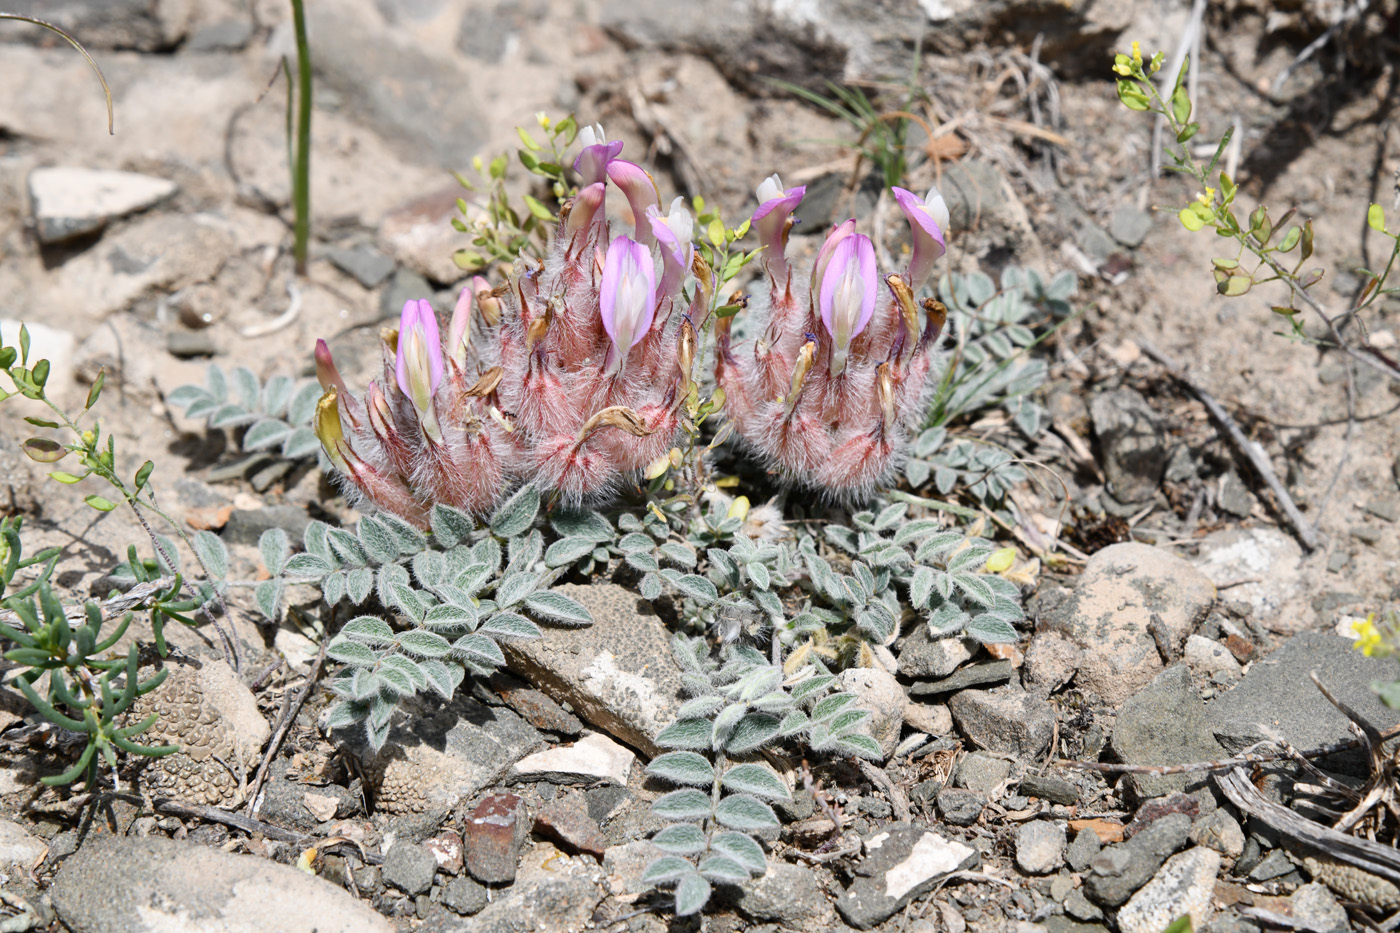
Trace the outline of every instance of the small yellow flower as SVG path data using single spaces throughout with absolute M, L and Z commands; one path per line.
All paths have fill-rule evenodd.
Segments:
M 1374 614 L 1370 614 L 1365 621 L 1354 624 L 1353 631 L 1357 637 L 1353 647 L 1367 656 L 1373 656 L 1382 643 L 1382 636 L 1374 624 Z
M 1015 547 L 1006 547 L 993 552 L 986 562 L 986 570 L 991 573 L 1002 573 L 1010 569 L 1014 563 L 1016 555 Z
M 1115 56 L 1115 63 L 1113 67 L 1113 71 L 1123 77 L 1128 77 L 1132 75 L 1133 69 L 1129 57 L 1120 53 Z
M 1138 41 L 1133 41 L 1131 47 L 1132 49 L 1131 53 L 1132 61 L 1135 66 L 1142 67 L 1143 59 Z
M 1205 191 L 1198 195 L 1197 200 L 1203 207 L 1212 207 L 1214 199 L 1217 189 L 1208 187 Z
M 751 507 L 750 500 L 745 496 L 738 496 L 730 506 L 727 513 L 727 517 L 732 518 L 736 517 L 742 520 L 747 517 Z

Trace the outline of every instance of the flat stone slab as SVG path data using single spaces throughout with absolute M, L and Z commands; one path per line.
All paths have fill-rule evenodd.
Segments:
M 176 929 L 212 933 L 393 933 L 393 924 L 341 888 L 305 872 L 258 857 L 232 854 L 198 844 L 155 837 L 94 837 L 61 865 L 50 891 L 56 913 L 73 933 L 165 933 Z
M 179 187 L 169 180 L 130 172 L 67 167 L 35 168 L 29 175 L 28 182 L 37 235 L 43 244 L 57 243 L 101 230 L 110 220 L 147 209 L 174 195 Z
M 847 923 L 858 929 L 869 929 L 887 919 L 950 873 L 966 869 L 976 864 L 979 857 L 976 850 L 960 842 L 948 840 L 938 833 L 907 825 L 878 831 L 863 842 L 867 855 L 856 869 L 857 877 L 836 901 L 836 909 Z
M 654 740 L 673 720 L 683 698 L 680 670 L 672 655 L 670 632 L 644 599 L 620 586 L 609 584 L 580 585 L 566 584 L 555 589 L 581 602 L 596 621 L 587 628 L 545 628 L 543 638 L 507 642 L 502 645 L 509 668 L 561 702 L 568 702 L 579 717 L 652 757 L 662 752 Z
M 555 783 L 585 783 L 604 782 L 625 786 L 636 758 L 631 751 L 599 733 L 594 733 L 569 746 L 558 746 L 529 756 L 517 762 L 511 773 L 512 778 L 520 780 L 547 781 Z

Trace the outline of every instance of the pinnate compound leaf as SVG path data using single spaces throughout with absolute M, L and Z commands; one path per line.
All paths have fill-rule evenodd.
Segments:
M 694 751 L 673 751 L 658 756 L 646 767 L 646 773 L 680 785 L 711 786 L 715 776 L 713 766 L 708 759 Z
M 540 504 L 539 492 L 533 484 L 527 484 L 505 501 L 491 518 L 489 524 L 491 531 L 496 535 L 503 538 L 510 538 L 523 533 L 532 525 L 538 513 Z
M 641 879 L 642 884 L 656 885 L 671 883 L 685 875 L 694 872 L 694 867 L 691 862 L 676 855 L 668 855 L 653 861 L 646 866 Z
M 751 873 L 761 875 L 766 872 L 767 862 L 765 854 L 760 844 L 746 833 L 731 831 L 717 833 L 710 843 L 711 850 L 726 856 L 741 865 Z
M 712 890 L 710 883 L 696 871 L 679 877 L 675 891 L 675 912 L 678 917 L 689 916 L 702 910 L 710 898 Z
M 679 823 L 667 827 L 652 836 L 652 843 L 667 854 L 679 856 L 696 854 L 706 849 L 706 835 L 700 827 L 692 823 Z
M 594 621 L 588 609 L 575 599 L 559 592 L 546 590 L 533 593 L 525 599 L 524 608 L 535 615 L 550 621 L 577 626 L 591 625 Z
M 730 768 L 722 777 L 722 785 L 727 790 L 744 793 L 775 800 L 791 800 L 790 792 L 781 778 L 769 767 L 756 763 L 744 763 Z
M 780 825 L 777 816 L 768 805 L 752 795 L 744 794 L 735 794 L 723 798 L 715 809 L 715 817 L 717 821 L 728 828 L 745 832 L 753 832 L 776 828 Z
M 656 742 L 660 747 L 687 749 L 709 749 L 711 742 L 712 725 L 708 718 L 688 718 L 676 720 L 657 736 Z
M 677 822 L 701 820 L 710 816 L 710 795 L 697 789 L 682 789 L 665 794 L 657 798 L 652 805 L 653 813 L 663 819 Z

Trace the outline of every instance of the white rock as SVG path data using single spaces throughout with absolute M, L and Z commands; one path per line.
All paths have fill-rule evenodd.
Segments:
M 47 845 L 43 840 L 33 835 L 15 822 L 5 819 L 0 819 L 0 866 L 17 865 L 27 868 L 33 865 L 47 850 Z
M 917 731 L 926 733 L 932 736 L 943 736 L 952 731 L 953 723 L 951 714 L 945 705 L 910 702 L 904 711 L 904 720 L 909 726 Z
M 32 170 L 28 180 L 34 218 L 40 242 L 55 243 L 100 230 L 112 219 L 148 209 L 176 193 L 178 187 L 174 182 L 137 173 L 69 167 L 51 167 Z
M 974 850 L 962 843 L 945 839 L 936 833 L 930 832 L 925 834 L 916 842 L 909 857 L 884 872 L 885 896 L 897 899 L 931 878 L 957 870 L 974 854 Z
M 307 673 L 318 654 L 319 649 L 315 642 L 301 633 L 286 629 L 279 629 L 274 637 L 274 647 L 283 657 L 291 668 L 300 673 Z
M 1267 625 L 1281 615 L 1285 609 L 1307 612 L 1306 582 L 1298 572 L 1302 557 L 1301 548 L 1293 538 L 1276 528 L 1256 527 L 1245 529 L 1232 529 L 1215 532 L 1200 540 L 1198 555 L 1191 562 L 1217 586 L 1233 585 L 1226 592 L 1229 599 L 1250 603 L 1256 620 Z M 1306 620 L 1300 618 L 1297 624 L 1306 629 Z M 1302 630 L 1290 624 L 1290 630 Z
M 862 726 L 880 744 L 883 754 L 887 757 L 896 748 L 909 699 L 903 688 L 891 674 L 880 668 L 853 668 L 842 672 L 838 679 L 840 689 L 855 695 L 857 700 L 855 705 L 871 711 L 872 715 Z
M 48 359 L 50 366 L 50 372 L 46 385 L 49 395 L 60 395 L 73 383 L 74 359 L 76 340 L 72 333 L 31 321 L 33 320 L 0 319 L 0 339 L 6 347 L 20 347 L 20 325 L 25 325 L 30 336 L 29 364 L 31 368 L 39 359 Z
M 1021 825 L 1016 831 L 1016 861 L 1021 870 L 1029 874 L 1041 875 L 1056 871 L 1065 861 L 1066 833 L 1064 825 L 1043 821 L 1034 821 Z
M 512 778 L 523 780 L 548 780 L 564 783 L 604 781 L 619 785 L 626 785 L 635 756 L 632 752 L 601 733 L 593 733 L 569 746 L 558 746 L 526 757 L 517 762 L 511 773 Z
M 1314 882 L 1298 888 L 1291 896 L 1292 916 L 1301 929 L 1318 933 L 1330 933 L 1334 931 L 1344 931 L 1350 928 L 1347 913 L 1324 883 Z
M 1134 894 L 1116 916 L 1121 933 L 1161 933 L 1178 917 L 1189 913 L 1194 929 L 1200 929 L 1209 915 L 1216 877 L 1220 867 L 1220 854 L 1212 849 L 1198 846 L 1169 858 L 1150 882 Z
M 1243 675 L 1240 665 L 1229 651 L 1220 643 L 1193 633 L 1187 640 L 1184 651 L 1184 658 L 1187 664 L 1196 675 L 1208 680 L 1217 674 L 1222 674 L 1232 683 L 1239 680 Z

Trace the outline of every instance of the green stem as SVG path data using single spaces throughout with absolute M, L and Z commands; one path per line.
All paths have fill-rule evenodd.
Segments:
M 295 215 L 294 242 L 295 269 L 298 275 L 305 275 L 307 270 L 310 217 L 310 193 L 309 186 L 312 98 L 312 69 L 306 30 L 303 0 L 291 0 L 298 60 L 298 106 L 295 163 L 293 178 L 294 211 Z

